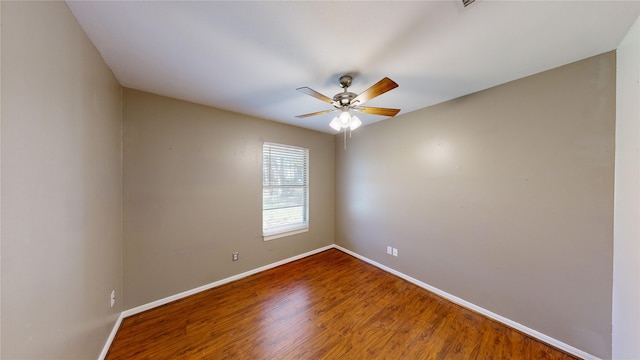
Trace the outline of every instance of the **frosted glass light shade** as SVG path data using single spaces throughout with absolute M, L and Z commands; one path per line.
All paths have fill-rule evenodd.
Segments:
M 342 127 L 342 126 L 338 117 L 334 117 L 330 123 L 330 127 L 337 131 L 340 131 Z
M 354 130 L 359 127 L 362 123 L 360 119 L 356 116 L 352 116 L 351 118 L 351 122 L 349 128 L 350 126 L 350 130 Z
M 351 121 L 351 117 L 348 111 L 342 111 L 340 115 L 339 116 L 340 123 L 341 123 L 343 128 L 344 128 L 348 127 Z

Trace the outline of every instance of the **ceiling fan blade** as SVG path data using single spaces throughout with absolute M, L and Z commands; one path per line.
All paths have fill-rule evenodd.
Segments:
M 351 104 L 355 104 L 357 103 L 361 104 L 378 96 L 399 86 L 398 84 L 386 77 L 381 80 L 366 90 L 351 101 Z
M 333 104 L 333 99 L 330 98 L 308 87 L 300 87 L 302 88 L 297 88 L 296 90 L 316 98 L 320 100 L 328 103 Z
M 315 112 L 307 114 L 299 115 L 295 116 L 298 118 L 304 118 L 319 115 L 328 113 L 338 111 L 337 109 L 330 109 L 332 110 L 327 110 Z
M 388 116 L 392 117 L 396 115 L 396 114 L 400 112 L 400 109 L 369 107 L 360 106 L 353 108 L 353 110 L 359 112 L 367 114 L 379 115 L 384 116 Z

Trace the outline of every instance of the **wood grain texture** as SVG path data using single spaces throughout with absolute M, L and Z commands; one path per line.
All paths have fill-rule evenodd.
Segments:
M 484 316 L 459 306 L 338 250 L 332 249 L 171 303 L 124 319 L 107 356 L 109 360 L 118 359 L 572 359 L 576 358 Z

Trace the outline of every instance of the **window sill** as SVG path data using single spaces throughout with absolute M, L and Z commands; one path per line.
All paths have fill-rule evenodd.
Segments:
M 263 239 L 264 241 L 268 241 L 280 238 L 289 236 L 306 232 L 308 232 L 308 227 L 305 227 L 305 228 L 288 231 L 283 232 L 269 235 L 263 235 Z

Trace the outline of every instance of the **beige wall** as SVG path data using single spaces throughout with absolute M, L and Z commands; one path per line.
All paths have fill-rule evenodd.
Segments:
M 125 88 L 124 97 L 124 259 L 125 307 L 129 308 L 156 300 L 334 243 L 334 136 L 289 126 Z M 310 151 L 310 232 L 264 242 L 261 235 L 262 167 L 262 145 L 266 141 L 308 147 Z M 231 262 L 231 253 L 239 251 L 240 261 Z
M 615 80 L 615 53 L 607 53 L 366 127 L 355 132 L 345 152 L 339 143 L 336 147 L 336 243 L 465 300 L 597 356 L 611 357 L 611 321 Z M 385 254 L 386 244 L 400 249 L 397 259 Z
M 640 295 L 640 130 L 640 18 L 639 18 L 619 46 L 617 53 L 617 89 L 615 183 L 613 297 L 613 359 L 640 359 Z
M 2 305 L 2 359 L 89 359 L 98 357 L 122 306 L 109 307 L 109 295 L 112 289 L 122 294 L 121 183 L 121 88 L 97 51 L 89 41 L 64 2 L 2 2 L 2 129 L 1 133 L 2 157 Z

